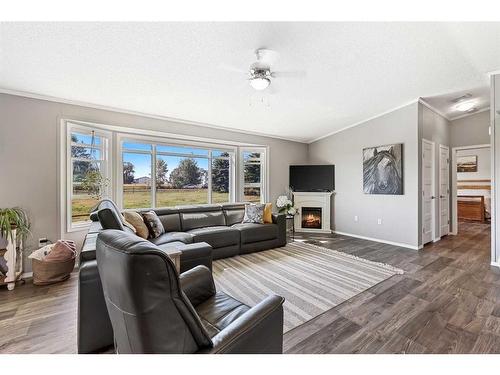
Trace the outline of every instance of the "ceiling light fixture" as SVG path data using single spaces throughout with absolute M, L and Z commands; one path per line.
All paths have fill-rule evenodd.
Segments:
M 458 103 L 454 107 L 455 109 L 461 112 L 465 112 L 473 110 L 475 106 L 475 101 L 466 101 Z
M 249 80 L 250 81 L 250 85 L 256 90 L 260 91 L 266 89 L 270 84 L 270 80 L 267 78 L 258 77 L 254 77 Z

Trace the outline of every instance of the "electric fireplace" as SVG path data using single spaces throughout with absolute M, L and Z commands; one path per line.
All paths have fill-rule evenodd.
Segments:
M 301 224 L 302 228 L 313 229 L 322 229 L 322 224 L 321 220 L 322 218 L 322 207 L 301 207 L 301 217 L 302 219 Z

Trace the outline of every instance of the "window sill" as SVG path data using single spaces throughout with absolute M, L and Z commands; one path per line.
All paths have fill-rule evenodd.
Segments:
M 88 222 L 83 222 L 78 224 L 74 224 L 67 228 L 66 233 L 71 233 L 84 231 L 89 229 L 91 225 L 92 222 L 90 221 L 86 221 Z

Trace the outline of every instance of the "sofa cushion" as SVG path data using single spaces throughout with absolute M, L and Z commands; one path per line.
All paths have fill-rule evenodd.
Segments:
M 183 207 L 179 208 L 181 220 L 182 231 L 187 231 L 198 228 L 218 226 L 223 226 L 226 224 L 223 212 L 221 206 L 210 205 L 210 206 L 192 206 Z
M 244 244 L 262 241 L 276 239 L 278 236 L 278 226 L 274 224 L 266 224 L 244 223 L 232 225 L 232 228 L 237 229 L 241 234 L 241 243 Z
M 210 227 L 200 228 L 189 230 L 188 233 L 192 235 L 194 242 L 206 242 L 214 248 L 219 248 L 239 244 L 240 240 L 240 234 L 238 230 L 225 226 L 214 226 Z
M 123 226 L 120 213 L 116 211 L 113 207 L 103 207 L 105 208 L 100 208 L 97 214 L 100 222 L 103 229 L 111 229 L 124 230 L 124 226 Z
M 195 307 L 195 309 L 210 337 L 214 336 L 225 328 L 241 316 L 251 308 L 222 292 L 217 292 L 215 295 Z
M 178 209 L 172 208 L 161 208 L 153 210 L 156 212 L 162 223 L 166 232 L 177 232 L 181 231 L 181 226 L 179 213 Z
M 193 236 L 187 233 L 183 232 L 169 232 L 167 233 L 162 234 L 158 237 L 149 239 L 149 241 L 158 246 L 164 244 L 175 242 L 180 242 L 184 244 L 191 243 L 193 242 Z
M 237 203 L 233 204 L 227 204 L 223 205 L 223 209 L 225 217 L 226 223 L 226 225 L 230 226 L 237 223 L 241 223 L 243 221 L 245 210 L 245 204 L 243 203 Z

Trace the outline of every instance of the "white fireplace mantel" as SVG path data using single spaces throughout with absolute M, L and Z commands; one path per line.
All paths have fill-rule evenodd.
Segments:
M 298 232 L 323 233 L 331 233 L 331 198 L 334 192 L 293 192 L 294 206 L 297 210 L 294 220 L 295 231 Z M 321 229 L 309 228 L 302 228 L 302 208 L 305 207 L 322 208 Z

